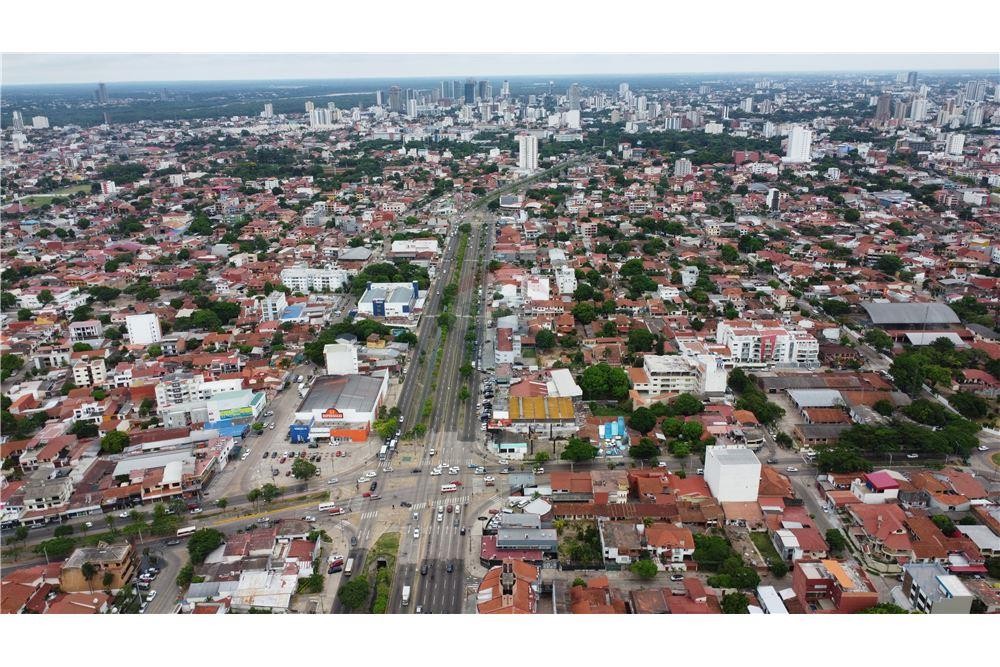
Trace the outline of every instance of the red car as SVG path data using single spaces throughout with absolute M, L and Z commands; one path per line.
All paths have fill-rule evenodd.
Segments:
M 365 498 L 368 498 L 372 496 L 371 492 L 365 492 L 361 495 Z
M 452 484 L 458 487 L 459 487 L 463 486 L 462 482 L 458 480 L 455 480 L 450 483 Z
M 343 452 L 341 450 L 337 450 L 335 453 L 336 458 L 337 457 L 341 457 L 343 456 Z
M 448 513 L 451 513 L 453 510 L 453 506 L 450 504 L 448 504 L 446 509 Z

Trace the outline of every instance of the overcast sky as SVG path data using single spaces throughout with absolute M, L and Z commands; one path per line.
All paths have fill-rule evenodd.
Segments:
M 378 78 L 387 77 L 432 77 L 704 73 L 938 70 L 997 70 L 997 54 L 588 54 L 257 54 L 248 55 L 226 54 L 3 54 L 2 79 L 3 84 L 28 84 L 157 81 Z

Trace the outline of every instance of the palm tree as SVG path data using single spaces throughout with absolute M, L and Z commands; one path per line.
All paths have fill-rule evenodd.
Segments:
M 114 581 L 115 575 L 110 571 L 105 571 L 102 580 L 102 584 L 105 592 L 111 595 L 111 586 Z
M 88 584 L 91 593 L 93 592 L 92 581 L 93 577 L 97 574 L 97 566 L 88 561 L 81 564 L 81 572 Z

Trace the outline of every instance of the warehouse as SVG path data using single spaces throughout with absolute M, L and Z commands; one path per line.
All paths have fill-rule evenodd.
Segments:
M 321 440 L 363 442 L 367 439 L 378 410 L 385 398 L 389 377 L 384 372 L 374 375 L 338 375 L 317 377 L 306 397 L 295 413 L 295 419 L 289 429 L 290 439 L 294 442 L 314 441 Z

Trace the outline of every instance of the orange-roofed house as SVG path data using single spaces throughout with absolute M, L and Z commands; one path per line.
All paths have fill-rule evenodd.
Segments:
M 537 611 L 538 592 L 540 588 L 540 568 L 525 562 L 506 558 L 501 564 L 490 569 L 484 577 L 477 591 L 477 614 L 531 614 Z

